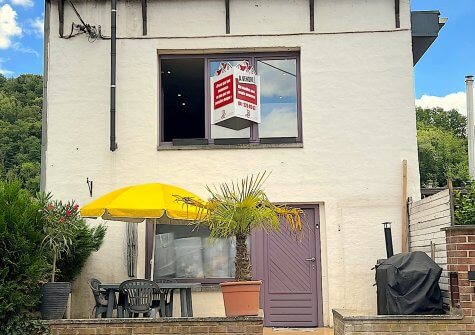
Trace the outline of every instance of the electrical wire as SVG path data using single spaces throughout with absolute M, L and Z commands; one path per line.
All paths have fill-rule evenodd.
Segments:
M 260 62 L 268 66 L 273 68 L 290 75 L 294 77 L 297 77 L 295 76 L 297 75 L 292 73 L 275 66 L 263 61 L 259 60 L 257 61 Z

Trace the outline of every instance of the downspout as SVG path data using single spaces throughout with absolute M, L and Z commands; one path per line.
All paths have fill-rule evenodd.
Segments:
M 473 76 L 470 75 L 465 77 L 466 87 L 467 111 L 467 129 L 468 145 L 469 167 L 469 173 L 472 180 L 475 180 L 475 140 L 474 117 L 474 102 L 473 83 L 474 81 Z
M 50 17 L 51 5 L 49 0 L 45 0 L 44 11 L 44 39 L 43 43 L 44 53 L 43 76 L 43 92 L 42 117 L 42 131 L 41 142 L 40 185 L 40 191 L 44 192 L 46 189 L 46 162 L 47 140 L 47 88 L 48 80 L 49 48 L 50 22 Z
M 110 151 L 114 152 L 117 148 L 116 137 L 116 22 L 117 0 L 111 0 L 111 72 L 110 95 Z

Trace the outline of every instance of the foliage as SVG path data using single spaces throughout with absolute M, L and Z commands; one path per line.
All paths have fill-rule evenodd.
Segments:
M 447 111 L 441 108 L 423 109 L 417 106 L 416 111 L 416 120 L 418 125 L 433 126 L 437 128 L 442 129 L 448 131 L 452 133 L 456 136 L 460 138 L 466 138 L 466 128 L 467 118 L 461 114 L 455 109 Z
M 31 315 L 28 314 L 24 315 L 17 315 L 8 320 L 2 327 L 3 327 L 1 335 L 49 335 L 51 334 L 47 323 L 36 319 Z
M 279 230 L 282 219 L 294 230 L 301 230 L 301 218 L 302 210 L 297 208 L 290 208 L 273 204 L 268 198 L 262 188 L 267 176 L 265 172 L 256 176 L 248 176 L 240 181 L 220 184 L 219 187 L 207 188 L 211 198 L 206 204 L 191 198 L 177 197 L 179 201 L 192 206 L 198 207 L 200 211 L 198 223 L 208 226 L 211 238 L 223 238 L 236 237 L 236 258 L 235 262 L 236 272 L 235 279 L 239 281 L 251 280 L 251 270 L 246 239 L 253 229 L 263 229 L 267 232 Z
M 59 271 L 58 276 L 58 280 L 62 281 L 71 282 L 79 275 L 86 261 L 92 252 L 98 251 L 103 242 L 107 228 L 103 225 L 99 225 L 95 227 L 89 227 L 86 223 L 84 219 L 77 221 L 76 230 L 75 230 L 72 237 L 72 243 L 70 247 L 70 252 L 59 259 L 57 264 Z
M 471 184 L 471 186 L 467 188 L 467 192 L 465 193 L 458 191 L 455 192 L 455 204 L 454 208 L 455 224 L 467 225 L 471 225 L 475 224 L 475 184 Z
M 44 237 L 41 244 L 42 248 L 47 250 L 51 253 L 52 259 L 52 269 L 51 282 L 54 282 L 57 269 L 57 262 L 62 256 L 70 253 L 70 250 L 73 243 L 73 239 L 77 231 L 76 225 L 83 220 L 80 216 L 78 209 L 80 207 L 72 201 L 65 203 L 58 200 L 52 201 L 50 194 L 41 194 L 39 198 L 42 205 L 42 211 L 41 211 L 45 221 L 44 230 Z
M 445 186 L 448 178 L 465 181 L 469 179 L 468 165 L 467 142 L 465 135 L 466 130 L 465 128 L 466 118 L 458 113 L 456 110 L 446 111 L 440 108 L 430 109 L 425 109 L 417 108 L 416 112 L 417 118 L 418 142 L 419 163 L 422 186 Z
M 40 286 L 46 280 L 49 269 L 47 259 L 40 246 L 44 236 L 44 218 L 41 214 L 41 204 L 30 196 L 29 192 L 21 188 L 18 181 L 0 182 L 0 324 L 4 325 L 17 315 L 22 315 L 35 309 L 39 303 L 40 295 Z
M 26 74 L 15 78 L 6 79 L 3 75 L 0 74 L 0 179 L 5 179 L 7 176 L 19 179 L 24 187 L 34 194 L 39 190 L 40 172 L 41 142 L 41 121 L 42 99 L 42 76 Z

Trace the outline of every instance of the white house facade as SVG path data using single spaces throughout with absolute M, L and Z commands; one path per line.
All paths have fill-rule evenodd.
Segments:
M 315 262 L 299 260 L 300 253 L 272 254 L 265 248 L 273 242 L 258 234 L 251 239 L 254 274 L 264 281 L 265 295 L 296 289 L 291 283 L 301 281 L 302 289 L 313 297 L 299 311 L 310 310 L 309 318 L 288 317 L 268 319 L 280 306 L 271 306 L 267 296 L 262 297 L 268 325 L 330 325 L 332 308 L 346 308 L 364 311 L 376 311 L 373 265 L 386 256 L 382 223 L 392 221 L 395 252 L 401 252 L 403 186 L 402 161 L 407 160 L 407 196 L 420 197 L 413 78 L 413 56 L 409 0 L 142 0 L 117 1 L 117 21 L 115 78 L 111 79 L 111 1 L 78 0 L 73 2 L 83 21 L 95 29 L 92 34 L 78 32 L 72 24 L 82 24 L 68 1 L 47 0 L 45 15 L 45 101 L 42 173 L 42 188 L 63 199 L 75 199 L 81 206 L 114 189 L 135 184 L 158 182 L 179 186 L 206 198 L 205 186 L 235 179 L 263 171 L 272 171 L 265 189 L 271 201 L 303 207 L 310 218 L 308 249 Z M 174 267 L 165 275 L 204 282 L 203 289 L 193 293 L 193 309 L 196 316 L 223 315 L 224 311 L 220 293 L 213 289 L 219 278 L 232 277 L 232 245 L 207 246 L 205 232 L 194 235 L 184 226 L 174 229 L 161 224 L 150 230 L 143 221 L 137 225 L 137 263 L 134 275 L 139 278 L 147 277 L 159 268 L 157 260 L 161 256 L 157 238 L 174 237 L 176 252 L 170 259 Z M 260 77 L 261 122 L 243 130 L 231 130 L 211 124 L 210 78 L 222 62 L 238 63 L 248 60 Z M 72 317 L 88 317 L 94 304 L 86 279 L 94 277 L 104 282 L 115 283 L 129 278 L 127 262 L 127 223 L 109 221 L 107 234 L 102 248 L 90 257 L 85 268 L 73 285 Z M 187 254 L 179 255 L 180 245 L 200 253 L 191 265 L 201 264 L 199 269 L 185 265 Z M 277 275 L 271 264 L 279 263 L 279 257 L 290 257 L 286 264 L 301 264 L 300 269 L 287 268 Z M 217 265 L 214 258 L 224 251 L 230 254 Z M 92 198 L 86 180 L 93 181 Z

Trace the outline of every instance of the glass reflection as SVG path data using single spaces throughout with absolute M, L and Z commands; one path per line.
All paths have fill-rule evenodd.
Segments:
M 280 59 L 276 60 L 268 59 L 259 59 L 257 62 L 257 72 L 260 76 L 261 88 L 260 98 L 261 106 L 261 123 L 259 126 L 259 138 L 280 137 L 298 137 L 297 106 L 297 68 L 296 59 Z

